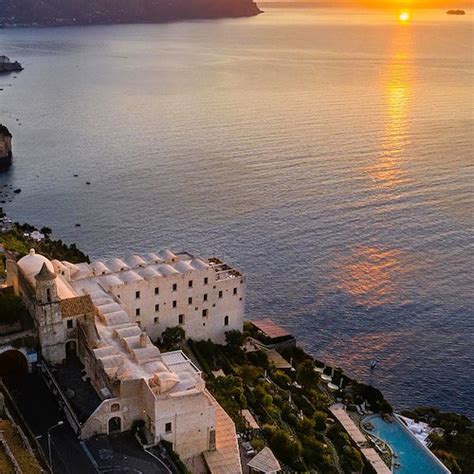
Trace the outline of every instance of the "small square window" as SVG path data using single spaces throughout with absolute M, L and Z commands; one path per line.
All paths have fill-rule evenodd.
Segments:
M 234 288 L 233 291 L 233 295 L 237 295 L 237 288 Z
M 155 304 L 155 312 L 158 312 L 159 310 L 159 304 Z
M 68 329 L 72 329 L 74 325 L 73 322 L 73 320 L 72 319 L 68 319 L 67 322 L 67 327 Z
M 204 285 L 207 285 L 208 283 L 208 277 L 205 277 L 204 280 Z
M 136 291 L 135 294 L 135 298 L 138 299 L 140 298 L 140 291 Z
M 155 287 L 154 291 L 155 295 L 159 295 L 159 287 Z
M 173 291 L 177 291 L 177 283 L 173 283 L 172 288 Z
M 136 308 L 135 312 L 136 316 L 140 316 L 140 308 Z
M 203 297 L 203 301 L 208 301 L 208 294 L 204 294 Z
M 193 282 L 194 281 L 190 280 L 188 282 L 188 287 L 191 288 L 193 287 Z
M 185 318 L 186 317 L 182 314 L 180 314 L 178 318 L 178 322 L 180 325 L 184 324 Z
M 159 318 L 157 317 L 154 318 L 154 322 L 156 325 L 159 321 Z
M 177 307 L 177 302 L 175 299 L 172 303 L 172 307 L 175 308 Z
M 188 297 L 188 304 L 191 305 L 192 305 L 193 301 L 192 297 Z
M 207 317 L 208 315 L 208 309 L 203 309 L 202 312 L 202 317 Z
M 169 422 L 165 424 L 165 433 L 171 433 L 172 431 L 172 424 L 173 423 Z
M 218 297 L 221 298 L 223 297 L 223 292 L 221 289 L 218 294 Z

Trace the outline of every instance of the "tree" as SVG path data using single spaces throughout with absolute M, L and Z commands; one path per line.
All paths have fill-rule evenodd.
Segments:
M 297 431 L 303 434 L 307 434 L 311 433 L 314 429 L 315 425 L 314 421 L 310 418 L 304 416 L 304 417 L 299 419 L 297 425 Z
M 249 383 L 252 384 L 262 375 L 262 371 L 258 368 L 251 365 L 245 364 L 247 365 L 244 365 L 238 369 L 240 377 L 244 380 L 245 383 Z
M 300 443 L 292 439 L 288 433 L 284 430 L 280 429 L 277 429 L 272 432 L 270 436 L 269 443 L 270 447 L 277 457 L 283 462 L 290 465 L 294 464 L 298 459 L 301 456 L 302 450 Z
M 178 348 L 180 343 L 185 337 L 185 331 L 181 327 L 177 326 L 168 328 L 163 332 L 162 337 L 162 344 L 166 349 L 170 350 L 174 350 Z
M 244 336 L 240 331 L 236 330 L 232 330 L 225 333 L 225 335 L 226 343 L 229 349 L 233 349 L 238 350 L 240 349 L 242 345 L 244 340 Z
M 48 237 L 52 233 L 52 229 L 48 227 L 42 227 L 40 230 L 41 233 Z
M 461 474 L 461 469 L 454 455 L 448 452 L 441 450 L 437 450 L 433 452 L 443 463 L 451 472 L 453 474 Z
M 315 429 L 318 431 L 324 431 L 326 428 L 326 421 L 327 417 L 326 413 L 322 412 L 323 411 L 316 410 L 314 413 L 313 418 L 315 425 Z
M 314 363 L 310 360 L 306 360 L 302 362 L 297 366 L 296 379 L 297 381 L 303 388 L 308 389 L 312 388 L 317 382 L 318 378 L 314 370 Z

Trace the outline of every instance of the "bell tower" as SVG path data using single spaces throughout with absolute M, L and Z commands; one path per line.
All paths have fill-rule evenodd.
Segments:
M 60 300 L 58 296 L 56 281 L 56 274 L 51 271 L 45 263 L 35 277 L 36 285 L 36 321 L 38 326 L 39 334 L 43 357 L 49 362 L 54 363 L 61 363 L 65 358 L 66 354 L 65 349 L 66 333 L 62 319 L 60 304 Z

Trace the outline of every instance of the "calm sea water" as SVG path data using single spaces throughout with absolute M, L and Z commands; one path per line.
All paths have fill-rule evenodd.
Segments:
M 20 75 L 0 78 L 0 118 L 14 133 L 15 165 L 0 181 L 23 189 L 5 208 L 17 220 L 53 227 L 55 237 L 76 243 L 93 257 L 108 257 L 170 246 L 227 259 L 248 274 L 248 317 L 270 316 L 288 328 L 311 353 L 382 389 L 397 408 L 428 404 L 473 415 L 474 376 L 473 241 L 473 16 L 449 17 L 441 10 L 414 14 L 412 23 L 401 25 L 393 13 L 338 10 L 273 8 L 256 18 L 152 25 L 0 30 L 0 52 L 20 60 L 26 68 Z M 372 377 L 367 367 L 374 357 L 380 362 Z

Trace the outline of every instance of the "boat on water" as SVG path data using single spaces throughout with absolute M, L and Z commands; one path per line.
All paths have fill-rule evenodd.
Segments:
M 463 10 L 459 9 L 455 10 L 448 10 L 447 13 L 449 15 L 464 15 L 467 13 Z
M 12 136 L 10 132 L 7 127 L 0 123 L 0 170 L 9 167 L 12 163 L 12 147 L 11 143 L 12 139 Z

